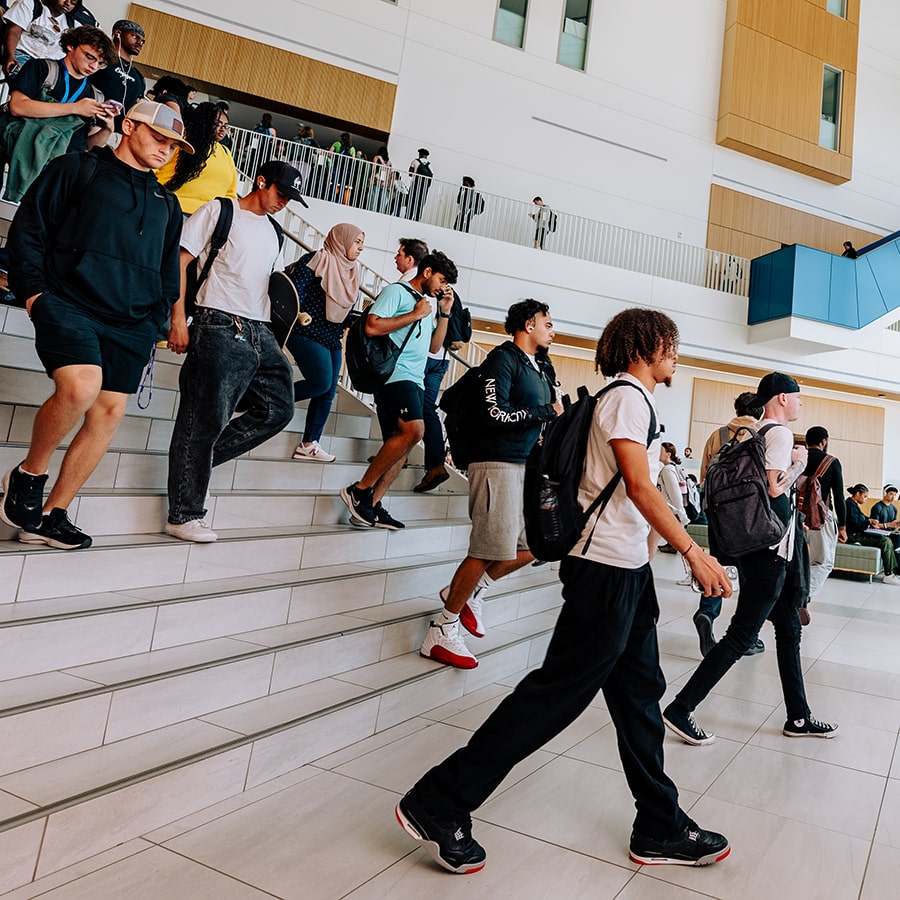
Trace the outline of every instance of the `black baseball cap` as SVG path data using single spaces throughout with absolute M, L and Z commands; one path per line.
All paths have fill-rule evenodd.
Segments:
M 275 184 L 289 198 L 300 202 L 304 207 L 309 208 L 300 192 L 302 188 L 303 177 L 300 171 L 287 163 L 281 161 L 271 160 L 260 166 L 257 172 L 257 177 L 262 177 L 267 181 Z
M 800 393 L 800 388 L 796 380 L 790 376 L 782 373 L 775 372 L 764 376 L 759 383 L 755 397 L 755 405 L 764 406 L 774 397 L 783 393 Z

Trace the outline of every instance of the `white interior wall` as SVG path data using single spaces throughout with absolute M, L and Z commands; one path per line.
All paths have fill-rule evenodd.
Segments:
M 264 20 L 242 0 L 222 0 L 213 6 L 194 0 L 145 0 L 158 8 L 399 84 L 390 147 L 392 158 L 403 168 L 420 145 L 430 148 L 437 177 L 454 183 L 467 173 L 486 191 L 528 200 L 538 192 L 555 208 L 700 245 L 705 243 L 709 187 L 712 181 L 886 233 L 900 224 L 900 180 L 892 154 L 900 139 L 900 121 L 888 112 L 900 106 L 900 55 L 894 39 L 900 28 L 900 14 L 895 0 L 865 0 L 861 16 L 853 181 L 839 187 L 718 147 L 714 144 L 726 0 L 634 0 L 627 4 L 593 3 L 586 73 L 555 63 L 564 0 L 530 0 L 524 51 L 492 41 L 495 0 L 400 0 L 396 5 L 379 0 L 267 0 Z M 122 0 L 91 0 L 95 12 L 107 26 L 128 8 Z

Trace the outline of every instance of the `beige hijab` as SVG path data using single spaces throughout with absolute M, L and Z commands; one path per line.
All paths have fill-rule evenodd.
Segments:
M 326 320 L 336 323 L 343 322 L 349 310 L 356 301 L 359 289 L 359 271 L 356 261 L 349 259 L 347 254 L 354 241 L 363 233 L 359 227 L 348 223 L 342 223 L 331 228 L 325 240 L 322 248 L 313 255 L 307 264 L 321 280 L 326 296 Z

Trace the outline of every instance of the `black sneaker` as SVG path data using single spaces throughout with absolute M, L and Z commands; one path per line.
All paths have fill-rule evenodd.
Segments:
M 711 617 L 705 613 L 698 611 L 693 615 L 693 622 L 697 631 L 699 639 L 701 656 L 706 657 L 716 643 L 713 631 L 713 626 Z
M 468 816 L 463 822 L 439 819 L 431 816 L 410 792 L 403 797 L 395 809 L 396 818 L 404 830 L 415 840 L 421 843 L 429 853 L 441 866 L 456 874 L 470 874 L 485 868 L 486 852 L 471 836 L 471 820 Z
M 743 656 L 751 656 L 756 655 L 765 651 L 765 647 L 764 643 L 761 639 L 757 638 L 753 644 L 743 653 Z
M 784 726 L 783 735 L 791 737 L 813 737 L 829 739 L 834 737 L 839 725 L 822 722 L 810 716 L 796 720 L 787 720 Z
M 86 549 L 92 545 L 92 538 L 80 530 L 69 520 L 65 509 L 55 508 L 43 517 L 42 522 L 38 528 L 32 529 L 25 529 L 19 533 L 19 542 L 34 544 L 45 544 L 57 549 L 69 550 L 74 549 Z
M 696 746 L 708 745 L 715 741 L 715 734 L 705 732 L 695 721 L 690 713 L 681 713 L 674 709 L 674 704 L 670 704 L 663 713 L 664 724 L 687 743 Z
M 4 475 L 2 480 L 3 498 L 0 502 L 0 518 L 9 526 L 28 529 L 39 529 L 42 524 L 43 490 L 49 474 L 37 475 L 25 474 L 18 465 Z
M 357 481 L 351 485 L 341 489 L 340 496 L 350 512 L 350 524 L 365 527 L 375 527 L 376 523 L 373 501 L 373 489 L 360 489 Z
M 643 837 L 633 832 L 631 836 L 629 856 L 635 862 L 647 865 L 680 865 L 701 866 L 716 863 L 729 855 L 731 849 L 726 838 L 720 834 L 701 829 L 695 823 L 691 823 L 680 836 L 670 840 L 659 840 Z
M 396 531 L 405 528 L 405 524 L 393 518 L 380 502 L 373 507 L 373 511 L 375 516 L 375 523 L 376 527 Z

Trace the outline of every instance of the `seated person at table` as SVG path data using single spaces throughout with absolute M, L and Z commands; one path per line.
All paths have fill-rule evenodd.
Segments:
M 875 547 L 880 549 L 884 574 L 883 583 L 900 587 L 900 567 L 890 536 L 865 533 L 868 528 L 882 527 L 877 520 L 867 517 L 860 506 L 868 499 L 868 487 L 859 483 L 847 489 L 850 495 L 846 500 L 846 525 L 848 536 L 848 543 Z

